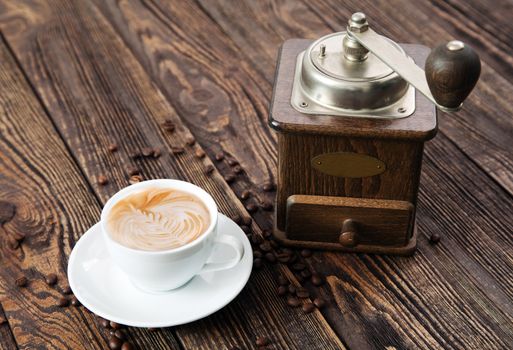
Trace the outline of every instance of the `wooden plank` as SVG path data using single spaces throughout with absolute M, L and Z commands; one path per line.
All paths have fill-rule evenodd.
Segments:
M 185 127 L 128 49 L 97 10 L 84 2 L 55 1 L 51 3 L 41 2 L 33 7 L 10 3 L 0 20 L 1 27 L 61 133 L 101 201 L 105 200 L 118 189 L 127 185 L 129 166 L 138 166 L 144 178 L 170 177 L 189 180 L 203 187 L 213 195 L 224 214 L 248 216 L 243 207 L 218 172 L 206 173 L 206 167 L 213 165 L 208 158 L 197 158 L 194 153 L 201 147 L 186 145 L 183 153 L 175 154 L 169 151 L 169 146 L 182 148 L 191 134 Z M 173 332 L 177 334 L 184 348 L 224 349 L 239 346 L 245 348 L 254 347 L 256 336 L 268 336 L 276 347 L 338 349 L 344 347 L 319 312 L 306 315 L 297 309 L 291 310 L 275 295 L 277 268 L 265 268 L 253 275 L 244 292 L 225 309 L 199 322 L 149 334 L 146 336 L 162 335 L 158 340 L 159 346 L 166 346 L 166 336 Z M 163 154 L 157 159 L 135 159 L 129 156 L 145 147 L 159 147 Z M 171 120 L 176 128 L 174 133 L 168 133 L 159 126 L 166 120 Z M 96 180 L 99 175 L 106 175 L 109 183 L 102 187 Z M 119 151 L 112 153 L 107 150 L 109 143 L 116 143 Z M 259 229 L 255 224 L 252 229 L 259 235 Z M 151 347 L 149 340 L 140 347 Z M 21 29 L 18 23 L 25 23 Z
M 506 211 L 510 198 L 477 167 L 444 135 L 440 135 L 427 148 L 427 160 L 424 169 L 419 225 L 421 236 L 418 254 L 413 258 L 381 258 L 364 255 L 357 256 L 332 253 L 317 254 L 314 265 L 329 275 L 329 287 L 323 294 L 338 305 L 325 310 L 325 315 L 351 348 L 382 348 L 386 346 L 401 348 L 506 348 L 512 343 L 511 326 L 511 242 L 507 233 L 511 223 Z M 287 27 L 297 28 L 297 33 L 287 30 L 287 36 L 316 36 L 332 31 L 316 19 L 308 22 L 312 17 L 303 13 L 304 5 L 288 2 L 270 6 L 264 2 L 239 3 L 235 6 L 216 6 L 210 2 L 202 3 L 210 12 L 206 15 L 190 4 L 156 5 L 151 3 L 141 6 L 132 2 L 119 5 L 109 3 L 101 7 L 141 61 L 146 62 L 150 72 L 186 122 L 194 127 L 195 136 L 213 152 L 214 142 L 201 136 L 207 134 L 203 117 L 228 119 L 224 132 L 226 136 L 238 132 L 247 135 L 246 141 L 231 150 L 246 169 L 252 169 L 253 158 L 245 151 L 252 148 L 253 135 L 245 128 L 231 128 L 232 123 L 240 127 L 239 116 L 252 120 L 243 119 L 250 127 L 261 125 L 263 98 L 269 98 L 273 66 L 265 63 L 273 61 L 278 45 L 270 49 Z M 219 106 L 229 100 L 216 99 L 198 102 L 207 112 L 193 112 L 181 100 L 176 86 L 194 91 L 194 87 L 208 86 L 215 96 L 227 96 L 225 84 L 234 84 L 246 93 L 246 99 L 234 101 L 219 113 Z M 430 246 L 426 239 L 433 231 L 445 235 L 439 247 Z M 270 224 L 269 216 L 259 212 L 255 217 L 262 226 Z M 276 158 L 266 158 L 265 169 L 274 169 Z M 252 29 L 248 30 L 239 18 L 251 19 Z M 256 184 L 265 181 L 268 176 L 260 178 L 250 170 Z M 237 73 L 224 76 L 236 62 L 238 66 Z M 223 30 L 233 39 L 240 38 L 239 47 L 230 42 Z M 251 56 L 256 70 L 246 64 L 247 54 Z M 185 59 L 173 53 L 180 49 L 188 54 Z M 304 28 L 311 24 L 319 31 L 313 34 Z M 287 14 L 287 21 L 277 20 L 277 14 Z M 253 112 L 248 114 L 246 109 L 249 102 L 253 104 Z M 429 198 L 429 208 L 423 205 L 424 198 Z M 330 14 L 341 13 L 338 9 L 330 9 Z M 251 5 L 259 8 L 246 13 Z M 467 188 L 471 188 L 474 196 L 469 196 Z M 202 80 L 194 79 L 201 72 Z M 451 192 L 451 201 L 445 197 Z M 180 62 L 178 70 L 174 62 Z
M 8 322 L 2 307 L 0 306 L 0 350 L 8 350 L 17 349 L 16 343 Z
M 2 40 L 0 40 L 0 123 L 1 127 L 0 140 L 0 196 L 2 203 L 2 224 L 0 228 L 0 298 L 4 310 L 0 310 L 0 318 L 5 310 L 9 324 L 0 325 L 0 347 L 17 348 L 11 341 L 10 329 L 19 348 L 80 348 L 86 343 L 90 349 L 104 349 L 107 345 L 105 333 L 101 331 L 94 317 L 83 308 L 61 308 L 56 305 L 66 284 L 66 266 L 71 247 L 85 230 L 98 218 L 100 208 L 65 147 Z M 59 275 L 59 285 L 52 289 L 44 283 L 44 276 L 51 272 Z M 27 288 L 18 288 L 14 280 L 24 275 L 30 280 Z M 12 249 L 14 238 L 25 236 L 20 248 Z M 14 215 L 5 216 L 6 208 L 14 209 Z

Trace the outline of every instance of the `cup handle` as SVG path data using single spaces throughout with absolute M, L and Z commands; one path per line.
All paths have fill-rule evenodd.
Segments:
M 223 262 L 207 262 L 200 271 L 199 274 L 206 272 L 218 271 L 232 268 L 238 264 L 242 257 L 244 252 L 244 247 L 241 241 L 233 236 L 227 235 L 221 235 L 214 240 L 214 245 L 222 244 L 230 246 L 235 251 L 236 255 L 235 257 L 227 261 Z

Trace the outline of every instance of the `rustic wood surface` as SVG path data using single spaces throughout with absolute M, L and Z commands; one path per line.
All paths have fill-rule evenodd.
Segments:
M 261 190 L 264 183 L 276 180 L 277 135 L 266 125 L 278 48 L 288 38 L 314 38 L 343 28 L 352 11 L 364 10 L 375 30 L 399 42 L 424 44 L 430 47 L 456 37 L 474 46 L 482 60 L 482 77 L 460 113 L 452 115 L 439 113 L 439 134 L 426 145 L 417 210 L 418 252 L 411 258 L 317 252 L 304 262 L 327 277 L 321 289 L 305 283 L 311 295 L 320 295 L 328 301 L 327 307 L 309 314 L 287 306 L 285 300 L 276 295 L 279 274 L 298 286 L 300 274 L 282 264 L 266 264 L 253 272 L 247 287 L 229 306 L 204 320 L 155 332 L 130 327 L 126 333 L 136 348 L 207 349 L 257 348 L 255 338 L 266 335 L 271 341 L 269 348 L 278 349 L 425 349 L 513 349 L 513 156 L 513 109 L 509 96 L 513 95 L 512 4 L 506 0 L 490 2 L 473 0 L 389 1 L 229 1 L 224 0 L 162 1 L 0 0 L 0 349 L 74 348 L 106 349 L 109 335 L 95 316 L 82 307 L 59 308 L 56 303 L 67 283 L 65 272 L 68 257 L 74 243 L 98 219 L 101 207 L 109 196 L 128 184 L 130 166 L 139 167 L 142 178 L 179 178 L 194 182 L 213 194 L 223 214 L 254 218 L 251 229 L 257 237 L 272 226 L 272 211 L 261 210 L 248 214 L 248 204 L 272 200 L 275 193 Z M 157 159 L 131 157 L 145 147 L 158 147 L 163 154 Z M 51 271 L 60 277 L 56 287 L 47 287 L 43 277 Z M 237 160 L 243 171 L 231 182 L 234 171 L 228 160 Z M 24 274 L 29 280 L 28 287 L 18 288 L 14 281 Z M 177 127 L 174 133 L 166 132 L 161 125 L 170 119 Z M 431 246 L 428 236 L 439 232 L 441 243 Z M 107 151 L 110 143 L 118 144 L 118 152 Z M 240 199 L 244 190 L 251 190 L 250 199 Z M 184 147 L 184 153 L 173 154 L 172 147 Z M 106 186 L 99 185 L 100 174 L 108 178 Z M 13 242 L 22 235 L 26 236 L 18 248 Z M 224 151 L 225 159 L 217 162 L 216 154 Z M 192 134 L 197 143 L 185 145 Z M 204 149 L 205 158 L 195 156 Z

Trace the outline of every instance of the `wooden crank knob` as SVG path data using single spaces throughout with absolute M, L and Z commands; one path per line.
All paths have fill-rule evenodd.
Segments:
M 347 247 L 349 248 L 354 247 L 358 244 L 357 236 L 358 236 L 356 228 L 356 224 L 352 219 L 348 219 L 343 222 L 343 224 L 342 229 L 339 237 L 339 241 L 342 246 Z
M 481 64 L 478 56 L 472 48 L 460 41 L 455 40 L 438 46 L 432 50 L 426 61 L 425 67 L 426 79 L 430 90 L 436 102 L 443 107 L 450 109 L 458 108 L 473 89 L 479 77 L 481 69 Z

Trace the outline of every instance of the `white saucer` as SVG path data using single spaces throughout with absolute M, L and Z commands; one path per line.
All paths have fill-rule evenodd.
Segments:
M 87 309 L 104 318 L 121 324 L 138 327 L 168 327 L 183 324 L 204 318 L 225 306 L 237 296 L 248 281 L 251 272 L 253 259 L 251 245 L 240 227 L 224 215 L 219 214 L 218 232 L 235 236 L 242 240 L 244 247 L 244 254 L 240 263 L 232 269 L 201 274 L 195 277 L 185 285 L 175 290 L 156 294 L 144 292 L 133 286 L 126 275 L 112 263 L 103 241 L 100 225 L 96 224 L 83 235 L 72 250 L 68 265 L 68 277 L 70 286 L 74 294 Z M 213 252 L 212 261 L 226 260 L 233 253 L 230 248 L 221 245 Z

